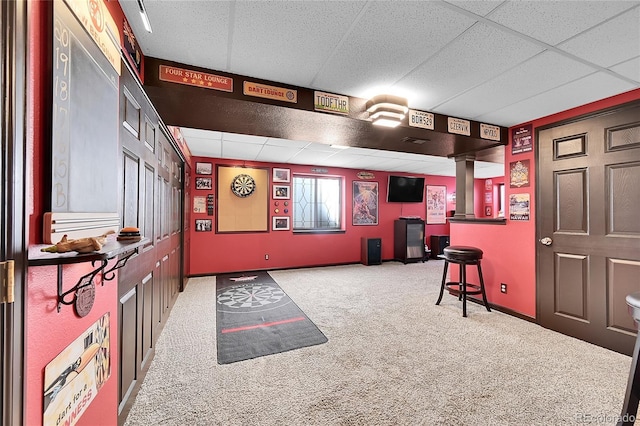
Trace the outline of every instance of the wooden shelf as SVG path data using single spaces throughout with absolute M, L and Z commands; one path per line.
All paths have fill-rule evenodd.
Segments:
M 93 262 L 103 260 L 110 260 L 120 255 L 136 249 L 150 242 L 149 238 L 144 238 L 139 241 L 131 242 L 113 240 L 106 243 L 100 251 L 88 253 L 67 252 L 65 253 L 54 253 L 42 252 L 41 249 L 52 245 L 35 245 L 29 247 L 28 258 L 28 266 L 41 266 L 70 264 L 86 262 Z
M 76 312 L 80 317 L 88 314 L 92 306 L 95 295 L 95 288 L 94 279 L 98 274 L 102 273 L 102 283 L 115 279 L 115 271 L 125 266 L 128 260 L 138 253 L 138 249 L 151 241 L 147 238 L 142 238 L 141 240 L 132 242 L 108 239 L 100 251 L 88 253 L 79 253 L 75 252 L 57 253 L 42 252 L 41 249 L 51 245 L 37 245 L 29 247 L 28 260 L 29 266 L 57 266 L 57 309 L 59 313 L 62 305 L 75 305 Z M 74 286 L 63 292 L 63 265 L 80 263 L 91 262 L 93 270 L 80 278 Z M 109 260 L 119 258 L 115 265 L 106 270 Z

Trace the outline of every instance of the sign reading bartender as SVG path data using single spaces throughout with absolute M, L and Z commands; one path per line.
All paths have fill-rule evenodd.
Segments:
M 67 347 L 45 367 L 44 380 L 43 426 L 75 425 L 96 396 L 110 375 L 110 314 L 107 312 Z

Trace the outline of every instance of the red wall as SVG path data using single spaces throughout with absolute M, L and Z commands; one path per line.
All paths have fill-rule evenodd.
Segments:
M 476 246 L 484 250 L 483 271 L 489 302 L 535 318 L 536 314 L 536 246 L 537 242 L 535 206 L 536 182 L 535 175 L 536 169 L 535 148 L 533 152 L 511 155 L 510 144 L 505 150 L 506 201 L 508 205 L 505 209 L 506 225 L 466 224 L 457 223 L 451 225 L 451 244 Z M 635 100 L 640 99 L 640 88 L 636 90 L 532 121 L 534 136 L 537 128 L 552 123 L 586 114 Z M 508 203 L 509 194 L 529 193 L 531 198 L 529 221 L 509 221 Z M 509 162 L 530 159 L 530 186 L 522 188 L 509 188 Z M 507 283 L 507 294 L 500 293 L 500 283 Z M 477 281 L 477 275 L 472 272 L 468 277 Z M 509 134 L 511 144 L 511 128 Z M 530 123 L 524 123 L 515 127 Z
M 327 175 L 344 177 L 345 232 L 337 234 L 295 234 L 291 231 L 275 231 L 256 233 L 240 233 L 218 234 L 211 232 L 195 232 L 195 224 L 191 224 L 191 245 L 189 270 L 192 275 L 202 275 L 229 272 L 264 269 L 289 268 L 360 262 L 361 237 L 382 238 L 382 260 L 393 259 L 393 244 L 394 220 L 401 216 L 418 216 L 425 219 L 426 207 L 424 203 L 386 203 L 388 172 L 373 171 L 375 178 L 369 181 L 379 182 L 379 225 L 354 226 L 351 219 L 352 209 L 352 182 L 360 180 L 357 176 L 358 170 L 338 168 L 327 168 Z M 250 167 L 274 167 L 290 169 L 292 174 L 313 174 L 310 166 L 269 163 L 251 163 L 199 157 L 194 157 L 192 167 L 195 171 L 195 162 L 212 162 L 214 171 L 216 165 L 244 165 Z M 426 176 L 426 185 L 446 185 L 448 194 L 455 190 L 455 177 Z M 449 223 L 440 225 L 426 225 L 427 242 L 430 234 L 449 235 Z M 270 215 L 274 215 L 275 201 L 279 201 L 279 206 L 282 216 L 283 200 L 269 199 Z M 191 214 L 192 220 L 210 218 L 215 222 L 216 205 L 213 217 L 202 214 Z M 203 196 L 216 191 L 192 189 L 192 196 Z M 453 210 L 455 205 L 448 201 L 448 210 Z M 195 188 L 195 176 L 192 176 L 191 188 Z M 212 187 L 216 188 L 215 175 Z M 265 254 L 269 254 L 269 260 L 265 260 Z M 400 173 L 393 174 L 408 175 Z
M 95 303 L 90 313 L 85 318 L 78 318 L 72 306 L 63 306 L 57 313 L 57 267 L 53 266 L 29 267 L 27 278 L 25 317 L 25 419 L 24 424 L 32 426 L 43 424 L 43 393 L 44 371 L 47 364 L 106 313 L 110 311 L 111 374 L 78 422 L 79 426 L 116 425 L 118 401 L 117 340 L 117 278 L 103 286 L 97 285 Z M 49 187 L 48 163 L 50 159 L 47 153 L 49 119 L 51 112 L 51 88 L 49 84 L 51 72 L 47 64 L 48 46 L 52 46 L 51 35 L 51 2 L 29 2 L 27 7 L 28 17 L 28 58 L 30 66 L 27 72 L 27 151 L 29 155 L 27 169 L 31 173 L 27 191 L 28 233 L 27 240 L 30 245 L 42 243 L 42 222 L 47 202 L 44 190 Z M 63 292 L 76 284 L 78 279 L 92 270 L 91 265 L 83 263 L 63 267 Z M 117 24 L 121 26 L 122 16 L 121 10 L 114 18 Z M 108 6 L 113 10 L 117 2 L 109 2 Z

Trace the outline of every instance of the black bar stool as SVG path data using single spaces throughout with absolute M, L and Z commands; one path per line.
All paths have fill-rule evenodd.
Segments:
M 444 270 L 440 292 L 436 305 L 439 305 L 442 299 L 445 287 L 453 294 L 457 294 L 459 299 L 463 301 L 463 317 L 467 317 L 466 304 L 467 296 L 472 295 L 481 294 L 487 311 L 491 312 L 486 296 L 481 267 L 481 260 L 483 256 L 483 251 L 479 248 L 467 246 L 450 246 L 443 249 L 443 255 L 438 256 L 445 260 Z M 466 274 L 466 265 L 475 265 L 477 266 L 480 283 L 479 285 L 467 283 Z M 446 282 L 447 274 L 449 263 L 459 264 L 460 274 L 460 282 Z
M 623 408 L 619 419 L 616 426 L 622 426 L 633 425 L 637 416 L 638 407 L 640 399 L 640 366 L 639 362 L 640 352 L 640 333 L 638 333 L 632 359 Z M 632 316 L 637 324 L 640 324 L 640 292 L 627 295 L 626 302 L 628 306 L 629 312 Z

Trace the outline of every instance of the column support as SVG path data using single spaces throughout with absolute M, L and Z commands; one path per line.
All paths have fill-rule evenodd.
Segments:
M 475 155 L 463 155 L 455 157 L 456 167 L 456 208 L 454 217 L 467 219 L 471 218 L 475 218 L 474 211 L 474 169 Z

